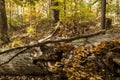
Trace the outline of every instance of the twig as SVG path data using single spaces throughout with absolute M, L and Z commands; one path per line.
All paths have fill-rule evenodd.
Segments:
M 9 60 L 4 62 L 0 64 L 0 66 L 4 65 L 8 63 L 16 57 L 21 54 L 23 54 L 24 51 L 28 49 L 29 48 L 25 48 L 23 49 L 10 58 Z

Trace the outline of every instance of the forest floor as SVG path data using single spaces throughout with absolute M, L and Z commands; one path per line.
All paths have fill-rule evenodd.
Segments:
M 74 40 L 76 41 L 72 42 L 72 44 L 72 46 L 76 47 L 70 52 L 72 55 L 72 57 L 65 58 L 61 59 L 61 64 L 64 64 L 64 68 L 62 68 L 66 71 L 68 79 L 69 80 L 117 80 L 115 79 L 119 80 L 120 78 L 118 78 L 120 73 L 119 72 L 120 67 L 119 64 L 118 60 L 114 62 L 115 61 L 109 61 L 109 59 L 115 60 L 119 58 L 120 58 L 120 57 L 117 57 L 113 55 L 115 53 L 119 53 L 120 51 L 120 37 L 116 37 L 116 39 L 115 40 L 111 39 L 107 40 L 110 42 L 105 41 L 104 42 L 104 37 L 102 36 L 103 38 L 99 38 L 102 39 L 99 43 L 99 39 L 97 40 L 96 37 L 92 39 L 96 39 L 97 42 L 98 40 L 97 46 L 95 42 L 89 43 L 92 45 L 87 45 L 87 43 L 84 45 L 78 44 L 84 39 Z M 50 27 L 50 24 L 39 24 L 36 28 L 34 36 L 29 35 L 26 31 L 26 29 L 19 29 L 16 31 L 12 32 L 11 42 L 7 45 L 6 45 L 1 48 L 9 48 L 27 44 L 33 42 L 33 41 L 37 41 L 47 36 L 52 33 L 55 29 L 55 27 Z M 94 33 L 100 30 L 100 27 L 98 26 L 90 25 L 89 27 L 85 27 L 79 26 L 75 24 L 71 23 L 72 24 L 64 24 L 60 25 L 60 31 L 50 40 L 56 40 L 61 39 L 74 37 L 79 35 L 88 34 Z M 29 76 L 1 76 L 0 79 L 3 80 L 60 80 L 58 79 L 46 79 L 48 78 L 41 79 L 41 77 Z M 116 26 L 116 25 L 112 27 L 112 29 L 106 31 L 106 34 L 115 35 L 113 34 L 119 35 L 120 33 L 120 25 Z M 64 45 L 63 43 L 58 46 L 58 49 L 65 51 L 66 51 L 70 48 L 71 44 L 70 42 L 70 45 L 66 43 Z M 106 41 L 109 37 L 110 36 L 106 37 Z M 75 42 L 77 42 L 77 47 L 76 44 L 73 44 Z M 115 69 L 117 71 L 112 71 Z M 117 68 L 116 66 L 117 63 Z M 83 31 L 84 29 L 84 33 Z M 114 58 L 112 57 L 114 56 Z M 112 55 L 111 53 L 112 52 Z M 108 54 L 105 54 L 106 53 Z M 110 66 L 112 67 L 109 67 Z
M 37 41 L 46 37 L 52 33 L 55 29 L 55 25 L 53 26 L 49 25 L 51 24 L 49 23 L 42 24 L 44 23 L 37 25 L 35 28 L 35 34 L 34 32 L 32 33 L 31 31 L 30 35 L 26 30 L 27 26 L 26 28 L 16 28 L 14 32 L 14 29 L 11 33 L 10 31 L 11 36 L 10 34 L 11 41 L 10 44 L 12 47 L 20 45 L 28 44 L 33 41 Z M 91 24 L 91 25 L 83 23 L 82 25 L 84 26 L 82 28 L 81 24 L 76 25 L 72 23 L 66 24 L 67 23 L 60 25 L 60 32 L 59 30 L 55 36 L 53 36 L 52 40 L 62 39 L 74 37 L 85 34 L 89 34 L 94 33 L 98 31 L 100 31 L 100 27 L 99 23 L 98 25 L 95 23 Z M 120 30 L 119 26 L 115 26 L 117 25 L 113 26 L 114 27 L 106 32 L 110 33 L 112 32 L 113 34 L 115 31 L 115 33 L 120 31 Z M 94 25 L 95 24 L 97 25 Z

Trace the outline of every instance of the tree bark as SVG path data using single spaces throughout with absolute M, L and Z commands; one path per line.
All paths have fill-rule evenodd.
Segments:
M 106 0 L 102 0 L 102 4 L 101 2 L 102 6 L 101 18 L 101 29 L 105 29 L 105 24 L 106 12 Z
M 7 19 L 6 14 L 5 4 L 5 0 L 0 0 L 0 38 L 4 43 L 8 43 L 9 42 L 8 31 Z
M 22 74 L 20 75 L 29 74 L 40 75 L 52 73 L 54 74 L 54 73 L 58 74 L 59 73 L 61 69 L 58 67 L 55 68 L 55 64 L 61 60 L 59 55 L 61 53 L 56 53 L 55 51 L 56 45 L 39 45 L 42 47 L 37 46 L 37 47 L 34 46 L 30 48 L 30 46 L 25 52 L 24 50 L 28 47 L 21 48 L 17 48 L 13 50 L 5 51 L 5 53 L 4 54 L 0 54 L 0 64 L 1 64 L 7 61 L 13 57 L 15 55 L 19 53 L 21 53 L 15 57 L 8 63 L 3 65 L 0 65 L 0 74 L 9 74 L 18 75 Z M 89 37 L 88 39 L 88 43 L 89 42 L 93 44 L 99 43 L 100 42 L 104 40 L 104 41 L 108 41 L 118 38 L 120 38 L 120 35 L 117 35 L 120 33 L 117 33 L 113 34 L 107 34 L 105 35 L 101 34 L 98 36 Z M 81 42 L 77 43 L 76 41 L 76 45 L 81 45 Z M 72 43 L 70 43 L 75 45 L 75 42 Z M 67 40 L 68 43 L 71 40 Z M 56 40 L 56 43 L 59 43 L 59 41 L 57 42 Z M 53 64 L 52 66 L 49 64 Z M 61 40 L 60 40 L 61 42 L 63 41 Z M 52 43 L 53 42 L 49 43 L 52 44 Z M 59 69 L 56 69 L 57 68 Z
M 37 74 L 36 75 L 40 74 L 38 75 L 44 74 L 48 74 L 49 70 L 48 69 L 50 68 L 45 68 L 49 66 L 45 65 L 44 59 L 42 58 L 40 59 L 43 59 L 43 62 L 39 62 L 42 63 L 38 65 L 34 64 L 33 63 L 33 59 L 36 58 L 41 55 L 40 48 L 32 48 L 34 49 L 29 49 L 29 51 L 21 52 L 24 53 L 20 55 L 15 58 L 10 62 L 8 64 L 2 65 L 0 67 L 0 74 L 10 74 L 14 75 L 15 73 L 15 75 L 26 74 L 35 74 L 33 75 Z M 1 62 L 0 63 L 2 63 L 8 59 L 13 56 L 18 52 L 21 50 L 17 50 L 9 53 L 12 53 L 8 55 L 9 54 L 0 55 L 1 59 L 0 60 Z M 50 52 L 49 52 L 50 54 L 52 53 Z M 36 57 L 34 56 L 37 55 Z M 36 52 L 37 50 L 37 54 Z M 44 56 L 45 58 L 45 55 Z M 2 58 L 3 57 L 5 58 Z
M 116 8 L 116 13 L 117 17 L 116 20 L 117 24 L 120 24 L 120 0 L 116 0 L 116 5 L 117 3 Z
M 59 21 L 59 16 L 60 10 L 56 8 L 57 9 L 53 8 L 55 9 L 52 9 L 52 17 L 53 23 L 55 23 Z M 58 5 L 59 7 L 59 2 L 58 2 L 54 0 L 52 1 L 51 2 L 51 6 L 57 7 Z
M 66 0 L 64 0 L 64 18 L 66 15 Z

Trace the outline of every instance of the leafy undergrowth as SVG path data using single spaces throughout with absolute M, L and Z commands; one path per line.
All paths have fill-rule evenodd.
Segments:
M 116 80 L 117 77 L 120 77 L 120 61 L 119 63 L 120 59 L 120 39 L 116 39 L 118 40 L 113 40 L 109 42 L 105 41 L 102 41 L 99 45 L 95 46 L 89 46 L 83 47 L 85 46 L 80 46 L 74 49 L 73 53 L 72 51 L 72 56 L 71 56 L 68 58 L 63 59 L 64 67 L 64 69 L 62 70 L 66 71 L 66 75 L 68 78 L 68 80 Z
M 12 30 L 10 33 L 10 38 L 11 42 L 8 44 L 0 47 L 3 48 L 8 48 L 15 47 L 31 43 L 33 41 L 37 41 L 46 37 L 52 33 L 55 29 L 55 26 L 57 25 L 53 25 L 51 26 L 50 22 L 46 23 L 41 23 L 36 26 L 37 27 L 33 26 L 27 26 L 23 28 L 20 28 L 19 30 L 19 27 L 15 29 L 17 30 Z M 85 22 L 79 23 L 76 21 L 70 21 L 72 22 L 68 21 L 69 22 L 65 21 L 67 22 L 61 22 L 60 29 L 59 33 L 58 31 L 55 37 L 54 35 L 52 39 L 55 39 L 68 38 L 84 34 L 94 33 L 92 32 L 98 31 L 99 28 L 92 25 L 96 24 L 93 22 Z M 91 29 L 90 26 L 93 26 Z
M 50 22 L 46 22 L 44 23 L 40 23 L 35 26 L 27 26 L 19 29 L 19 27 L 14 30 L 10 31 L 10 38 L 11 42 L 9 44 L 2 46 L 0 42 L 1 48 L 9 48 L 18 46 L 28 44 L 34 41 L 37 41 L 46 37 L 52 33 L 55 29 L 55 26 L 57 25 L 51 25 L 51 23 Z M 100 26 L 98 26 L 98 23 L 94 22 L 81 22 L 74 20 L 69 21 L 71 20 L 67 21 L 65 21 L 61 22 L 60 29 L 59 33 L 58 31 L 56 35 L 57 36 L 53 36 L 52 40 L 55 39 L 68 38 L 73 37 L 84 34 L 88 34 L 93 33 L 100 30 Z M 118 32 L 120 28 L 115 26 L 114 28 L 116 28 L 116 30 L 112 29 L 107 31 L 109 33 L 113 32 L 114 33 L 115 31 Z
M 64 65 L 63 69 L 66 73 L 67 78 L 68 76 L 68 80 L 115 80 L 116 76 L 118 77 L 120 73 L 120 68 L 119 64 L 120 58 L 119 60 L 120 56 L 119 54 L 120 52 L 120 39 L 116 40 L 114 40 L 109 42 L 105 41 L 101 42 L 100 44 L 96 46 L 92 45 L 85 46 L 81 46 L 75 47 L 77 46 L 72 45 L 60 44 L 58 47 L 57 45 L 55 50 L 59 52 L 57 53 L 61 53 L 61 51 L 66 53 L 67 51 L 67 57 L 65 53 L 65 57 L 61 60 L 62 65 L 63 63 Z M 12 36 L 17 35 L 19 36 L 14 37 L 10 43 L 6 45 L 8 49 L 9 48 L 14 47 L 26 44 L 31 42 L 32 41 L 36 41 L 45 37 L 46 36 L 48 36 L 54 29 L 54 27 L 51 27 L 51 29 L 49 24 L 45 24 L 47 25 L 39 25 L 36 30 L 35 36 L 23 35 L 27 33 L 26 32 L 23 28 L 23 31 L 18 31 Z M 79 35 L 92 33 L 96 31 L 97 31 L 95 27 L 89 28 L 91 27 L 84 27 L 87 25 L 80 26 L 80 24 L 72 23 L 63 23 L 65 24 L 61 24 L 61 28 L 58 34 L 54 37 L 57 37 L 53 39 L 55 39 L 59 37 L 66 38 L 75 36 Z M 85 30 L 85 32 L 79 33 L 83 30 Z M 112 31 L 108 31 L 108 33 L 110 32 Z M 120 31 L 117 29 L 116 29 L 116 30 Z M 70 52 L 70 56 L 69 53 L 69 51 Z M 74 48 L 72 47 L 74 46 Z M 6 48 L 5 46 L 4 48 Z M 81 29 L 82 27 L 82 30 Z M 113 31 L 114 33 L 114 30 Z M 69 55 L 69 58 L 68 56 Z M 111 79 L 112 78 L 114 79 Z

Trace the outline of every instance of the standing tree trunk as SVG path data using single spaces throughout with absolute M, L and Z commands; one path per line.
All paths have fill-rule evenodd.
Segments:
M 101 19 L 101 29 L 105 29 L 105 22 L 106 20 L 105 19 L 106 15 L 105 17 L 106 11 L 106 0 L 102 0 L 102 6 Z
M 8 31 L 7 19 L 6 14 L 5 4 L 5 0 L 0 0 L 0 41 L 1 39 L 4 43 L 8 43 L 9 42 Z
M 56 8 L 55 8 L 53 9 L 52 10 L 52 17 L 53 23 L 55 23 L 59 21 L 59 16 L 60 10 Z M 56 7 L 59 6 L 59 2 L 54 0 L 51 1 L 52 6 Z
M 64 0 L 64 18 L 66 15 L 66 0 Z
M 118 21 L 116 21 L 119 25 L 120 23 L 120 0 L 116 0 L 116 14 L 117 18 L 115 19 Z

